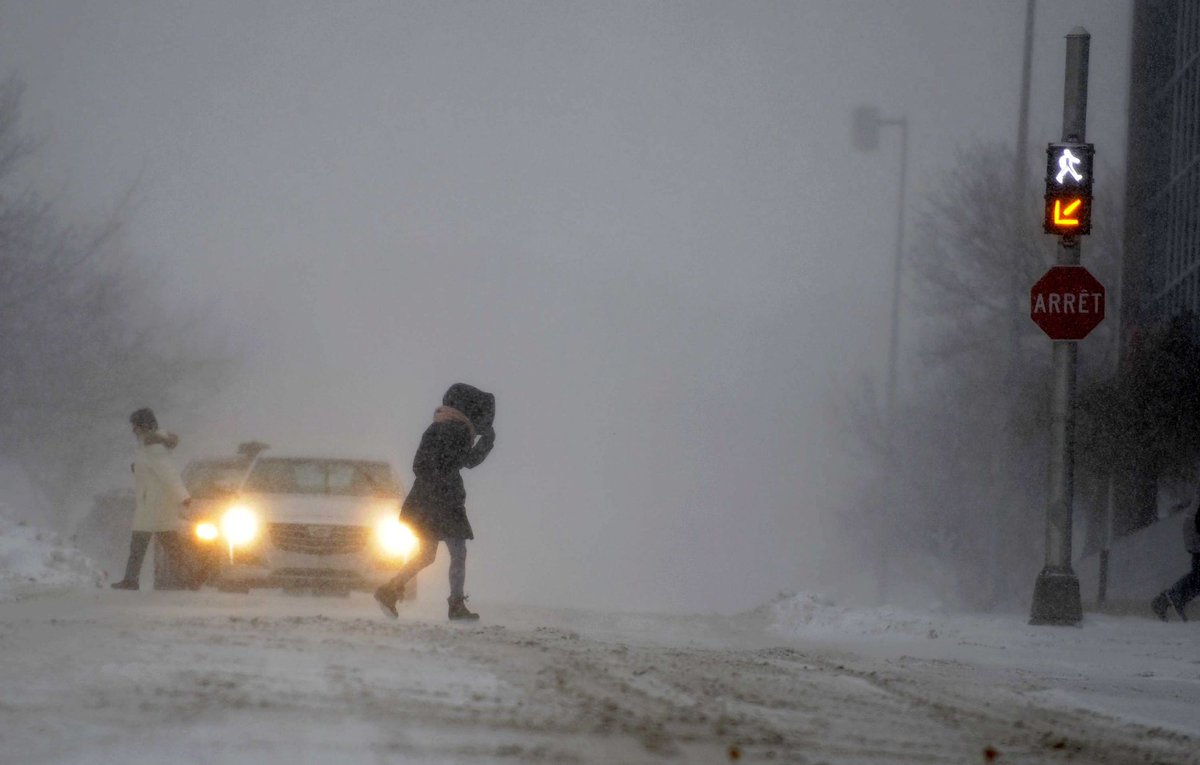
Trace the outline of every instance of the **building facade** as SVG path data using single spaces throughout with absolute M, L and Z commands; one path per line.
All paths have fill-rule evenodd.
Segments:
M 1127 178 L 1124 292 L 1121 309 L 1128 327 L 1164 322 L 1187 313 L 1200 316 L 1200 0 L 1139 0 L 1134 7 Z
M 1140 332 L 1173 324 L 1189 328 L 1195 340 L 1200 341 L 1200 190 L 1200 0 L 1135 0 L 1133 13 L 1125 213 L 1124 252 L 1120 311 L 1124 334 L 1123 355 L 1129 355 Z M 1153 523 L 1158 517 L 1162 488 L 1156 475 L 1136 478 L 1114 512 L 1113 529 L 1120 536 Z

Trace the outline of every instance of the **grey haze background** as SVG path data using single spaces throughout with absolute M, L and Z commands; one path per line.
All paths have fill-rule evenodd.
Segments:
M 27 79 L 26 124 L 48 138 L 35 166 L 39 182 L 82 214 L 101 215 L 133 184 L 138 189 L 126 239 L 166 279 L 173 302 L 218 312 L 245 354 L 245 366 L 197 416 L 160 412 L 165 424 L 184 432 L 183 457 L 230 450 L 239 439 L 263 438 L 278 450 L 384 455 L 409 482 L 411 454 L 445 386 L 462 379 L 498 394 L 498 446 L 486 464 L 466 477 L 477 540 L 471 549 L 468 588 L 475 596 L 608 607 L 730 610 L 752 606 L 782 589 L 826 587 L 861 566 L 832 534 L 832 515 L 860 512 L 838 499 L 855 476 L 829 409 L 833 394 L 882 367 L 886 347 L 897 158 L 894 134 L 871 156 L 849 148 L 849 111 L 862 102 L 912 122 L 910 213 L 959 147 L 975 139 L 1013 140 L 1024 1 L 924 0 L 920 2 L 634 3 L 15 2 L 0 7 L 0 65 Z M 1102 167 L 1119 168 L 1123 154 L 1130 8 L 1126 0 L 1043 1 L 1037 19 L 1031 148 L 1059 138 L 1064 34 L 1081 23 L 1093 34 L 1089 129 Z M 431 594 L 445 587 L 440 570 L 424 578 Z M 113 424 L 115 449 L 128 441 L 124 422 Z M 98 485 L 122 485 L 126 475 L 97 476 Z

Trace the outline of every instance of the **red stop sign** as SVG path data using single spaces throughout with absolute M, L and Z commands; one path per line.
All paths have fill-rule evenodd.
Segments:
M 1031 289 L 1031 318 L 1052 340 L 1082 340 L 1105 318 L 1105 287 L 1082 266 L 1052 266 Z

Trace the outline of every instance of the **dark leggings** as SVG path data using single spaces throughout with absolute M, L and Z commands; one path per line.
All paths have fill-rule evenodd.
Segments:
M 395 577 L 385 585 L 394 592 L 400 592 L 410 579 L 416 576 L 418 572 L 433 563 L 436 558 L 438 540 L 421 540 L 418 552 L 408 560 Z M 448 538 L 443 540 L 448 548 L 451 557 L 449 570 L 450 590 L 451 597 L 460 598 L 464 593 L 466 562 L 466 540 L 459 538 Z
M 157 534 L 172 561 L 181 560 L 182 554 L 181 543 L 177 532 L 171 531 L 150 532 L 134 531 L 131 538 L 130 551 L 124 578 L 125 581 L 138 582 L 145 555 L 152 536 Z
M 1174 603 L 1178 604 L 1181 608 L 1200 593 L 1200 553 L 1193 553 L 1191 571 L 1179 579 L 1167 592 Z

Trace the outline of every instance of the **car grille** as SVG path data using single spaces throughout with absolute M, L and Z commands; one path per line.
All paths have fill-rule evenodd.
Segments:
M 328 583 L 340 582 L 355 583 L 362 581 L 362 576 L 357 572 L 334 569 L 312 568 L 282 568 L 272 572 L 271 578 L 276 581 L 299 580 L 318 580 Z
M 367 546 L 369 531 L 366 527 L 341 525 L 299 524 L 285 524 L 277 523 L 270 526 L 271 541 L 276 548 L 282 551 L 318 555 L 353 554 L 361 551 Z

